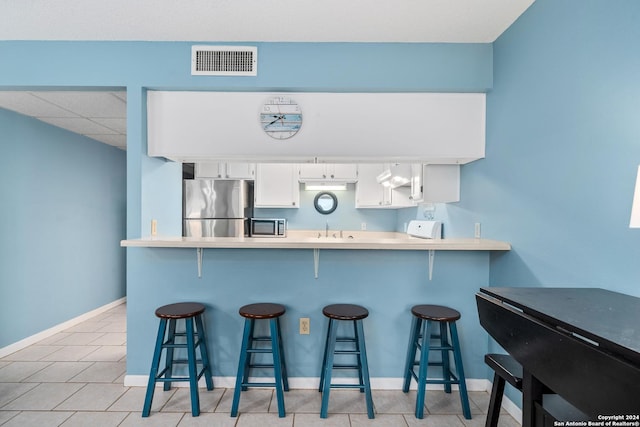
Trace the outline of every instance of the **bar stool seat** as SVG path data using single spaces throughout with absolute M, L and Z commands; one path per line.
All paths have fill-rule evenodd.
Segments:
M 403 392 L 408 393 L 412 377 L 417 381 L 416 418 L 422 419 L 424 415 L 424 403 L 426 388 L 426 384 L 443 384 L 446 393 L 450 393 L 452 384 L 458 384 L 463 413 L 466 419 L 471 419 L 469 404 L 459 342 L 457 332 L 456 321 L 461 318 L 461 314 L 456 310 L 448 307 L 437 305 L 416 305 L 411 308 L 413 320 L 405 366 Z M 442 379 L 427 379 L 428 366 L 437 366 L 442 367 Z M 430 350 L 440 351 L 441 362 L 429 362 L 429 354 Z M 449 352 L 453 353 L 457 376 L 452 372 L 449 357 Z M 434 323 L 439 324 L 439 333 L 433 333 Z M 416 351 L 420 349 L 420 360 L 416 361 Z M 419 366 L 419 374 L 415 372 L 414 366 Z M 437 340 L 437 344 L 432 344 L 433 339 Z M 452 342 L 449 342 L 449 334 Z
M 171 388 L 171 382 L 182 381 L 189 381 L 192 412 L 193 417 L 200 414 L 198 387 L 198 380 L 204 375 L 207 390 L 213 390 L 213 384 L 208 351 L 203 325 L 202 316 L 205 310 L 205 306 L 199 303 L 191 302 L 182 302 L 163 306 L 156 309 L 155 314 L 160 320 L 155 347 L 142 414 L 142 417 L 148 417 L 150 413 L 156 382 L 163 382 L 165 392 Z M 172 376 L 175 364 L 188 364 L 188 376 Z M 186 349 L 187 359 L 174 359 L 174 349 Z M 178 320 L 184 320 L 185 326 L 185 332 L 176 332 L 176 324 Z M 164 370 L 159 372 L 162 350 L 166 350 Z M 181 343 L 176 342 L 176 337 L 185 337 L 187 342 Z M 196 347 L 200 352 L 200 359 L 196 359 Z M 202 367 L 201 371 L 197 372 L 198 362 Z
M 289 390 L 284 351 L 282 341 L 282 337 L 279 319 L 287 310 L 282 304 L 268 303 L 256 303 L 243 306 L 239 310 L 239 314 L 245 318 L 245 323 L 233 401 L 231 412 L 232 418 L 237 416 L 241 392 L 246 390 L 250 387 L 275 387 L 278 406 L 279 417 L 286 417 L 283 391 Z M 249 376 L 251 368 L 274 368 L 275 382 L 249 382 Z M 255 320 L 269 320 L 270 336 L 254 336 Z M 264 364 L 252 363 L 252 355 L 271 352 L 273 356 L 273 364 Z M 270 348 L 256 347 L 253 343 L 270 342 Z
M 362 320 L 370 315 L 368 310 L 362 306 L 351 304 L 334 304 L 323 307 L 323 313 L 329 320 L 320 380 L 319 389 L 322 393 L 321 418 L 327 418 L 329 397 L 331 388 L 357 388 L 364 392 L 367 408 L 368 418 L 373 419 L 374 413 L 364 335 Z M 343 384 L 331 384 L 332 369 L 341 369 L 358 370 L 359 385 Z M 338 321 L 349 321 L 353 323 L 354 337 L 337 337 Z M 356 355 L 356 365 L 334 364 L 334 355 Z M 342 349 L 336 350 L 336 343 L 349 343 L 354 345 L 354 349 Z

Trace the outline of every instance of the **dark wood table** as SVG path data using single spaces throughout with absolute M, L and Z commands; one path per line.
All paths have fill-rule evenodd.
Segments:
M 617 415 L 635 422 L 640 411 L 640 298 L 598 288 L 482 288 L 476 295 L 480 323 L 499 344 L 523 366 L 523 427 L 542 425 L 536 408 L 542 407 L 542 397 L 545 386 L 596 421 L 600 421 L 602 416 Z

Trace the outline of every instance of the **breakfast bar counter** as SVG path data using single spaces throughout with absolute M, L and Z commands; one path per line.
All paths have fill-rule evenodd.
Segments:
M 208 238 L 194 237 L 163 237 L 155 236 L 138 239 L 122 240 L 121 245 L 127 247 L 182 248 L 210 248 L 293 249 L 341 249 L 364 250 L 455 250 L 472 251 L 511 250 L 510 244 L 506 242 L 484 239 L 463 238 L 441 239 L 423 239 L 409 236 L 403 233 L 385 232 L 343 232 L 343 237 L 324 236 L 324 232 L 310 231 L 290 231 L 288 236 L 283 238 L 243 237 L 212 237 Z
M 197 257 L 198 277 L 202 277 L 203 248 L 220 249 L 312 249 L 314 254 L 314 277 L 318 279 L 320 250 L 395 250 L 428 251 L 429 280 L 432 279 L 435 255 L 435 251 L 441 250 L 452 251 L 507 251 L 511 248 L 509 243 L 495 240 L 462 238 L 450 239 L 426 239 L 413 237 L 403 233 L 389 232 L 344 232 L 326 233 L 309 230 L 297 230 L 289 232 L 289 236 L 276 238 L 254 237 L 162 237 L 154 236 L 141 239 L 123 240 L 120 245 L 128 247 L 167 248 L 192 248 L 197 250 Z

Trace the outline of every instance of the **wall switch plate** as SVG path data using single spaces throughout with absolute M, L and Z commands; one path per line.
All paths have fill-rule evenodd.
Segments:
M 475 227 L 474 236 L 476 239 L 480 239 L 481 237 L 481 223 L 475 223 Z
M 300 318 L 299 323 L 300 334 L 310 334 L 310 318 Z
M 362 231 L 366 231 L 367 227 L 367 226 L 366 222 L 362 222 L 361 225 L 361 229 Z

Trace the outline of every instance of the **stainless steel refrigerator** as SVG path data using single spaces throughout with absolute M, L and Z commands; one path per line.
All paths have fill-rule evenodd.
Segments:
M 192 237 L 237 237 L 248 235 L 250 219 L 253 215 L 253 181 L 240 180 L 188 179 L 183 181 L 183 236 Z

